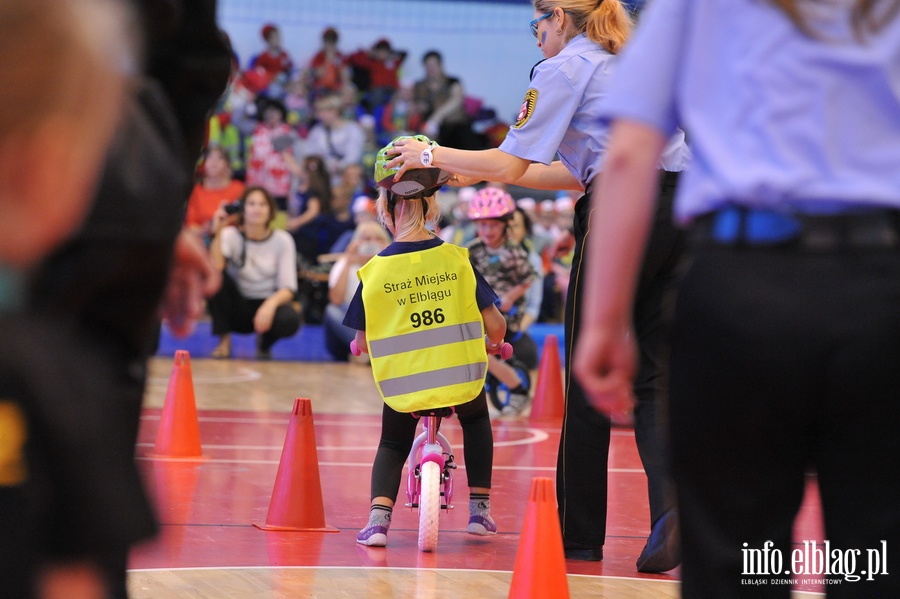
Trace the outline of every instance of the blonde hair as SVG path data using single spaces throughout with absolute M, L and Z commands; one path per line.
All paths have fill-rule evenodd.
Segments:
M 393 226 L 395 239 L 409 236 L 417 231 L 426 229 L 429 224 L 434 225 L 439 221 L 441 213 L 440 205 L 436 199 L 436 194 L 420 199 L 405 199 L 399 196 L 394 196 L 396 200 L 393 217 L 388 206 L 388 191 L 382 188 L 376 201 L 376 212 L 379 222 L 389 229 Z M 426 209 L 423 213 L 423 200 Z
M 80 121 L 96 101 L 97 94 L 110 93 L 117 88 L 121 77 L 135 70 L 136 51 L 129 39 L 137 37 L 127 32 L 126 25 L 133 24 L 121 3 L 102 0 L 0 0 L 0 68 L 5 82 L 0 88 L 0 136 L 4 137 L 16 132 L 26 132 L 48 117 L 53 116 Z
M 354 230 L 352 237 L 352 240 L 357 240 L 367 233 L 372 233 L 379 237 L 386 245 L 390 244 L 391 238 L 387 230 L 380 224 L 373 221 L 366 221 L 358 224 Z
M 629 13 L 620 0 L 551 0 L 531 0 L 536 11 L 543 13 L 551 13 L 556 7 L 561 9 L 571 18 L 574 35 L 585 33 L 590 40 L 598 44 L 612 54 L 618 54 L 630 36 L 633 26 L 633 21 Z

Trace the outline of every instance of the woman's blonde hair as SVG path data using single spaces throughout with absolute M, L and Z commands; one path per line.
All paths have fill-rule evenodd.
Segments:
M 372 233 L 379 237 L 386 245 L 390 244 L 391 240 L 390 234 L 388 232 L 382 225 L 373 221 L 364 221 L 357 225 L 352 236 L 352 240 L 357 240 L 367 233 Z
M 618 54 L 630 36 L 633 26 L 633 21 L 629 13 L 620 0 L 531 0 L 536 11 L 543 13 L 550 13 L 556 8 L 560 8 L 571 18 L 574 35 L 585 33 L 590 40 L 598 44 L 612 54 Z
M 393 225 L 395 238 L 406 237 L 420 229 L 426 229 L 428 225 L 436 225 L 440 218 L 441 210 L 435 194 L 419 199 L 411 199 L 403 198 L 381 188 L 376 203 L 376 213 L 379 221 L 386 227 Z M 391 209 L 391 200 L 393 196 L 393 215 Z

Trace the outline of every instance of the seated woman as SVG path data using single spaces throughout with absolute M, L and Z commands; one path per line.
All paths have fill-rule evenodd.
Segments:
M 296 189 L 288 203 L 288 217 L 285 228 L 293 237 L 298 252 L 308 263 L 314 263 L 320 251 L 319 232 L 321 221 L 331 212 L 332 190 L 330 178 L 322 158 L 317 155 L 309 155 L 298 162 L 288 151 L 283 156 L 296 181 Z
M 223 271 L 223 283 L 218 293 L 209 300 L 209 310 L 212 318 L 213 333 L 221 338 L 212 353 L 212 358 L 228 358 L 231 354 L 230 332 L 257 334 L 257 359 L 269 359 L 272 345 L 280 339 L 293 336 L 300 328 L 300 312 L 292 306 L 297 287 L 296 249 L 292 237 L 286 231 L 272 228 L 271 224 L 277 213 L 277 206 L 271 195 L 264 188 L 252 186 L 246 189 L 241 197 L 242 209 L 240 226 L 225 226 L 217 235 L 211 246 L 211 256 L 215 266 Z
M 229 215 L 225 207 L 236 201 L 244 190 L 244 183 L 233 178 L 227 155 L 222 147 L 212 146 L 205 151 L 202 163 L 202 176 L 193 189 L 188 201 L 185 222 L 187 228 L 200 234 L 208 245 L 216 234 L 227 222 Z
M 324 329 L 326 349 L 336 360 L 344 361 L 348 360 L 349 344 L 355 338 L 356 330 L 343 325 L 344 316 L 359 284 L 357 270 L 390 244 L 391 239 L 387 231 L 375 221 L 360 222 L 356 227 L 345 254 L 333 266 L 329 275 L 329 304 L 326 308 L 324 320 Z

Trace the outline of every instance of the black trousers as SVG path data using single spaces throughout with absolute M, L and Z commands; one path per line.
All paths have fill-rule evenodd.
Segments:
M 410 414 L 397 412 L 384 403 L 382 419 L 382 433 L 373 467 L 371 485 L 371 498 L 383 496 L 396 500 L 401 480 L 402 470 L 414 442 L 419 421 Z M 472 401 L 456 406 L 456 415 L 459 419 L 463 433 L 463 446 L 468 487 L 491 487 L 493 451 L 493 438 L 485 392 L 483 391 Z
M 816 471 L 824 516 L 825 536 L 833 550 L 861 550 L 855 565 L 856 574 L 876 569 L 867 560 L 869 550 L 879 550 L 886 540 L 887 574 L 825 586 L 829 597 L 900 597 L 900 488 L 891 480 L 900 470 L 900 252 L 897 248 L 814 252 L 788 248 L 717 247 L 708 243 L 696 248 L 678 292 L 673 320 L 670 398 L 673 471 L 676 481 L 683 541 L 682 590 L 684 598 L 789 597 L 789 585 L 746 586 L 741 580 L 765 578 L 746 575 L 743 549 L 760 549 L 771 540 L 784 559 L 783 571 L 791 569 L 791 553 L 803 543 L 791 545 L 793 521 L 801 504 L 808 472 Z
M 220 336 L 231 332 L 249 334 L 254 332 L 254 316 L 264 300 L 247 298 L 242 295 L 231 275 L 224 273 L 221 289 L 208 301 L 208 307 L 212 320 L 212 331 L 214 335 Z M 277 308 L 271 328 L 261 335 L 259 349 L 268 350 L 279 339 L 291 337 L 299 330 L 301 322 L 300 313 L 289 304 L 283 304 Z
M 565 372 L 565 411 L 557 467 L 557 500 L 564 541 L 600 549 L 605 542 L 607 509 L 607 475 L 610 434 L 610 421 L 591 407 L 583 390 L 571 374 L 571 358 L 578 339 L 581 303 L 591 299 L 590 290 L 584 289 L 585 253 L 590 233 L 590 195 L 585 195 L 576 203 L 574 230 L 576 242 L 565 310 L 566 365 Z M 662 172 L 660 181 L 656 215 L 638 283 L 633 310 L 633 320 L 639 351 L 639 369 L 634 385 L 637 404 L 635 411 L 635 438 L 647 478 L 651 524 L 675 505 L 669 472 L 668 455 L 661 418 L 665 395 L 663 349 L 664 328 L 663 307 L 664 299 L 673 286 L 685 245 L 683 233 L 674 227 L 671 212 L 678 174 Z

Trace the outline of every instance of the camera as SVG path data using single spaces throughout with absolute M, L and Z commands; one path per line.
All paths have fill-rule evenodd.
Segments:
M 240 200 L 236 200 L 226 205 L 223 208 L 226 214 L 231 215 L 238 214 L 242 212 L 243 208 L 243 204 Z

